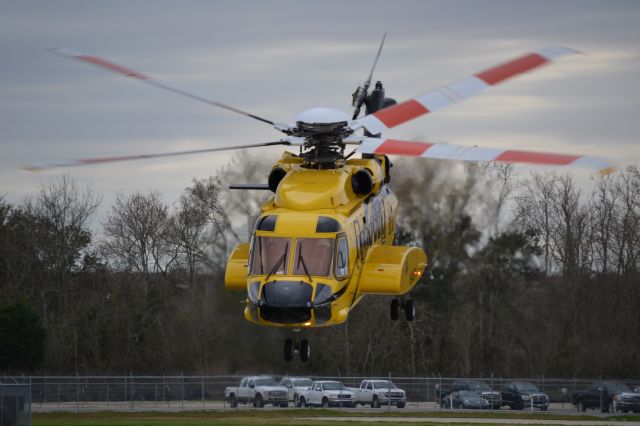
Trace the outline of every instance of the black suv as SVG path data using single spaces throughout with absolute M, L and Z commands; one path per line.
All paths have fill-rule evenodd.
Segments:
M 640 413 L 640 394 L 633 391 L 625 383 L 608 381 L 610 382 L 595 382 L 586 391 L 576 392 L 572 397 L 572 401 L 579 411 L 586 411 L 587 408 L 599 409 L 603 412 L 608 412 L 613 413 L 617 411 L 627 412 L 632 411 L 636 413 Z
M 504 384 L 501 392 L 502 398 L 502 405 L 508 406 L 514 410 L 521 410 L 527 407 L 532 407 L 541 409 L 543 411 L 547 411 L 549 404 L 549 397 L 544 393 L 539 391 L 537 387 L 533 384 L 528 382 L 509 382 Z
M 502 404 L 502 400 L 500 392 L 494 391 L 486 382 L 477 380 L 462 380 L 458 381 L 454 381 L 451 388 L 450 393 L 465 390 L 477 391 L 481 397 L 487 400 L 493 409 L 500 409 Z M 445 399 L 449 396 L 444 396 L 441 402 L 446 403 Z

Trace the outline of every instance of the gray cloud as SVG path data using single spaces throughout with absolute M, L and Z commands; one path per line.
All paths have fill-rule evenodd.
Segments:
M 174 96 L 82 64 L 67 61 L 44 52 L 48 47 L 64 46 L 98 55 L 161 78 L 175 86 L 278 120 L 288 120 L 299 111 L 312 106 L 329 106 L 349 110 L 350 93 L 366 76 L 382 32 L 390 33 L 375 77 L 384 80 L 389 95 L 401 100 L 525 52 L 550 45 L 565 45 L 588 52 L 504 85 L 481 97 L 398 128 L 389 134 L 401 138 L 421 137 L 454 143 L 563 151 L 615 156 L 621 164 L 640 161 L 639 135 L 640 3 L 633 1 L 547 1 L 525 2 L 499 1 L 323 1 L 218 1 L 54 2 L 24 1 L 4 4 L 0 16 L 0 175 L 0 191 L 15 201 L 60 170 L 35 175 L 18 169 L 24 163 L 70 158 L 154 152 L 272 140 L 280 135 L 261 123 Z M 171 201 L 193 177 L 205 177 L 227 161 L 230 153 L 68 170 L 70 174 L 104 194 L 106 206 L 118 190 L 159 189 Z M 268 150 L 266 155 L 276 157 L 279 150 Z

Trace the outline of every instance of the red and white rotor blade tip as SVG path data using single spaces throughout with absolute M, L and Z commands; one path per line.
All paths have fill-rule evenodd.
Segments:
M 207 99 L 167 85 L 152 77 L 96 56 L 78 53 L 68 49 L 58 48 L 52 48 L 47 50 L 56 55 L 94 65 L 128 77 L 136 79 L 158 88 L 168 91 L 221 108 L 250 117 L 275 126 L 278 125 L 281 127 L 275 127 L 279 130 L 284 125 L 250 113 L 220 102 Z
M 601 175 L 606 175 L 615 171 L 615 165 L 612 161 L 599 157 L 517 150 L 507 150 L 496 148 L 487 148 L 439 143 L 431 143 L 407 141 L 392 139 L 366 138 L 357 149 L 360 153 L 395 155 L 461 161 L 495 161 L 511 163 L 523 163 L 543 165 L 553 165 L 560 166 L 565 165 L 582 166 L 598 170 Z
M 81 159 L 65 160 L 47 163 L 37 163 L 23 166 L 22 169 L 30 171 L 39 171 L 56 168 L 93 165 L 126 161 L 178 156 L 240 149 L 279 145 L 293 145 L 297 142 L 288 138 L 284 138 L 279 141 L 245 145 L 240 145 L 192 150 L 181 151 L 177 151 L 166 153 L 120 156 L 104 157 Z
M 377 134 L 402 124 L 422 115 L 433 112 L 477 95 L 486 89 L 518 75 L 533 70 L 564 56 L 579 53 L 573 49 L 562 47 L 550 47 L 533 52 L 438 88 L 424 93 L 404 102 L 383 109 L 352 122 L 351 127 L 355 129 L 364 128 L 372 134 Z

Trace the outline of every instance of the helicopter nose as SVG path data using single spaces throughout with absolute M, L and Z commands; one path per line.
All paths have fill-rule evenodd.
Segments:
M 311 307 L 311 300 L 313 291 L 313 287 L 308 281 L 301 279 L 291 280 L 278 279 L 267 282 L 263 285 L 260 306 L 268 306 L 276 308 L 307 308 Z

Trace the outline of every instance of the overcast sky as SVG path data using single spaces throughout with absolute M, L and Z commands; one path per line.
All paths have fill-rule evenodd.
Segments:
M 394 129 L 385 136 L 472 145 L 610 156 L 622 166 L 640 163 L 640 1 L 108 1 L 22 1 L 0 2 L 0 193 L 15 203 L 52 177 L 67 172 L 82 184 L 91 184 L 104 198 L 105 210 L 118 192 L 154 189 L 161 191 L 170 203 L 193 178 L 207 177 L 228 161 L 230 154 L 222 153 L 105 165 L 35 173 L 19 169 L 23 164 L 86 157 L 139 154 L 278 140 L 281 134 L 260 122 L 184 98 L 96 68 L 46 53 L 46 48 L 63 47 L 100 56 L 158 78 L 171 85 L 279 121 L 291 121 L 295 114 L 314 105 L 350 110 L 350 94 L 366 78 L 383 32 L 389 33 L 374 78 L 384 81 L 388 96 L 402 100 L 525 53 L 549 46 L 566 46 L 585 52 L 501 85 L 473 99 Z M 276 160 L 281 148 L 261 148 L 255 153 Z

